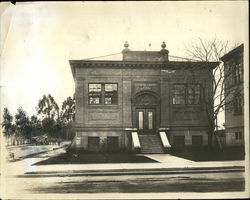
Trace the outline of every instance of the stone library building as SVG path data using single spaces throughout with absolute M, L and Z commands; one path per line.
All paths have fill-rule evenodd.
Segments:
M 169 148 L 181 148 L 189 146 L 204 146 L 208 144 L 208 123 L 204 101 L 205 96 L 212 93 L 212 70 L 220 63 L 216 62 L 182 61 L 170 61 L 169 51 L 166 48 L 166 44 L 163 42 L 159 51 L 134 51 L 129 49 L 129 44 L 126 42 L 122 51 L 122 60 L 69 60 L 75 84 L 76 113 L 75 120 L 75 137 L 71 146 L 76 149 L 80 149 L 84 151 L 109 151 L 113 152 L 121 150 L 130 151 L 136 150 L 142 153 L 164 153 Z

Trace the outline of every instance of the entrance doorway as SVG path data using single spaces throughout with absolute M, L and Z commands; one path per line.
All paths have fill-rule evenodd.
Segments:
M 136 119 L 137 129 L 139 134 L 155 134 L 156 130 L 156 113 L 154 108 L 139 108 L 137 109 L 136 110 Z

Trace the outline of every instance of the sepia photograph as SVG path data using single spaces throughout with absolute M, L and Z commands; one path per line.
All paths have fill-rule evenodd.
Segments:
M 204 1 L 68 1 L 0 2 L 0 156 L 0 166 L 1 172 L 0 199 L 226 199 L 249 198 L 249 24 L 249 1 Z

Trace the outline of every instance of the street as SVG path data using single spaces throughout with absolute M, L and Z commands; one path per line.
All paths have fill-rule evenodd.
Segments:
M 140 192 L 148 193 L 153 192 L 221 192 L 244 191 L 244 172 L 236 172 L 230 173 L 220 172 L 222 173 L 194 174 L 147 175 L 99 176 L 73 176 L 69 177 L 66 173 L 64 176 L 42 177 L 10 178 L 8 180 L 8 184 L 13 184 L 17 185 L 16 191 L 23 193 L 119 193 L 123 192 L 127 193 Z
M 190 192 L 243 192 L 245 187 L 244 170 L 244 166 L 230 166 L 225 162 L 195 162 L 181 158 L 165 154 L 157 155 L 146 155 L 146 157 L 153 159 L 158 162 L 150 163 L 132 163 L 88 164 L 79 164 L 35 165 L 34 164 L 52 157 L 66 153 L 63 148 L 59 148 L 52 150 L 50 146 L 47 152 L 43 152 L 14 162 L 6 163 L 4 185 L 11 186 L 5 188 L 5 195 L 13 195 L 13 191 L 17 194 L 29 194 L 76 193 L 137 193 Z M 42 148 L 34 146 L 33 148 Z

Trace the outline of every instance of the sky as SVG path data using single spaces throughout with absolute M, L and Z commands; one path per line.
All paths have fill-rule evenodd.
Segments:
M 199 38 L 209 40 L 216 36 L 219 40 L 228 41 L 233 44 L 238 43 L 248 44 L 247 36 L 248 22 L 248 1 L 242 1 L 191 1 L 185 2 L 179 1 L 151 2 L 41 2 L 9 4 L 1 13 L 1 66 L 0 81 L 1 89 L 1 109 L 7 106 L 12 114 L 15 114 L 17 108 L 22 106 L 28 115 L 36 114 L 35 108 L 42 95 L 51 93 L 59 105 L 69 96 L 74 94 L 74 83 L 72 74 L 70 69 L 69 60 L 82 59 L 122 52 L 124 41 L 128 41 L 132 50 L 160 50 L 162 41 L 166 42 L 170 55 L 185 57 L 187 47 Z

